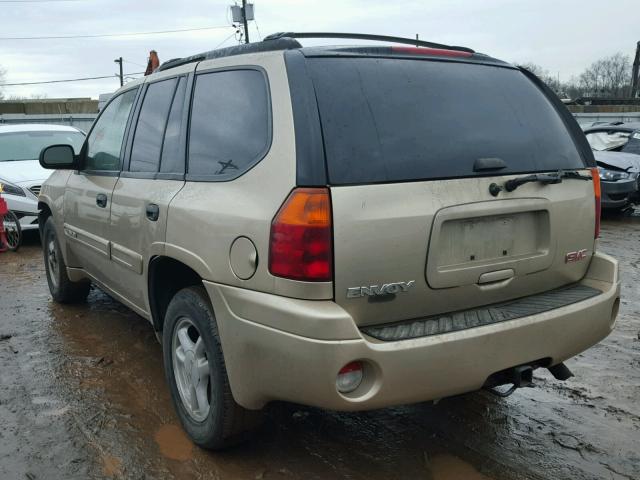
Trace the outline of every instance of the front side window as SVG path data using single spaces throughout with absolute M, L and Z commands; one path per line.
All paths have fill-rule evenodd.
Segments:
M 160 157 L 164 133 L 176 83 L 176 78 L 150 84 L 144 97 L 134 136 L 129 171 L 134 172 L 157 172 L 159 168 Z
M 109 103 L 96 122 L 87 140 L 87 152 L 85 164 L 85 169 L 89 170 L 110 171 L 118 171 L 120 167 L 120 157 L 126 126 L 136 94 L 137 90 L 133 89 L 121 94 Z
M 189 142 L 189 156 L 188 175 L 205 176 L 215 181 L 230 180 L 239 176 L 248 170 L 263 158 L 269 148 L 271 137 L 268 87 L 264 75 L 256 70 L 231 70 L 197 75 L 192 106 Z

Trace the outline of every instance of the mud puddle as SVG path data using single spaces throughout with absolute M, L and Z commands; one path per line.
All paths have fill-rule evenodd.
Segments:
M 0 368 L 0 421 L 6 427 L 0 434 L 0 478 L 25 478 L 26 472 L 38 478 L 315 479 L 341 478 L 366 479 L 500 480 L 505 479 L 640 479 L 640 217 L 615 217 L 604 220 L 600 248 L 621 260 L 624 282 L 623 299 L 616 331 L 603 342 L 567 363 L 577 376 L 562 384 L 544 373 L 536 374 L 536 388 L 519 390 L 508 399 L 499 399 L 482 392 L 443 400 L 436 405 L 424 404 L 358 413 L 336 413 L 281 403 L 269 407 L 264 425 L 249 444 L 214 454 L 195 447 L 182 432 L 172 409 L 162 367 L 161 350 L 149 324 L 95 288 L 85 306 L 60 306 L 50 302 L 37 241 L 33 240 L 17 254 L 0 254 L 0 340 Z

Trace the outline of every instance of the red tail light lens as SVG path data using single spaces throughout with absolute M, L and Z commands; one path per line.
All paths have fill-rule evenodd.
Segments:
M 443 49 L 423 47 L 413 47 L 395 46 L 391 48 L 392 52 L 406 54 L 436 56 L 463 57 L 471 57 L 472 53 L 464 51 Z
M 330 197 L 328 188 L 300 188 L 293 191 L 280 209 L 273 221 L 271 227 L 269 259 L 269 270 L 273 275 L 294 280 L 315 282 L 326 281 L 331 281 L 333 276 L 332 267 L 332 223 Z
M 591 172 L 593 180 L 595 203 L 595 227 L 594 238 L 598 238 L 600 233 L 601 204 L 601 188 L 599 172 L 597 168 L 591 168 Z

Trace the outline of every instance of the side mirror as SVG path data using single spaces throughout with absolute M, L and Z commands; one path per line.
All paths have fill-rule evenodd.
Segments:
M 78 161 L 74 153 L 74 148 L 70 145 L 53 145 L 45 148 L 41 151 L 39 158 L 39 162 L 42 167 L 48 169 L 77 169 Z

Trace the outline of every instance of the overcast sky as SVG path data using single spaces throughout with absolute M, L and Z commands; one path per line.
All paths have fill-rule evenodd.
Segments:
M 421 39 L 466 46 L 508 61 L 537 63 L 564 80 L 579 74 L 583 68 L 599 58 L 619 52 L 632 56 L 640 36 L 638 17 L 638 0 L 620 0 L 610 3 L 599 0 L 392 0 L 255 0 L 256 21 L 250 25 L 250 40 L 260 38 L 256 26 L 263 36 L 278 31 L 345 31 L 413 37 L 417 32 Z M 6 71 L 4 84 L 111 75 L 118 71 L 113 59 L 123 56 L 125 73 L 143 72 L 149 49 L 156 49 L 162 61 L 211 49 L 221 44 L 228 46 L 236 43 L 227 8 L 232 1 L 217 0 L 149 1 L 102 0 L 44 1 L 22 0 L 13 2 L 0 0 L 0 64 Z M 115 90 L 119 85 L 116 77 L 112 79 L 45 85 L 2 87 L 5 95 L 46 95 L 50 98 L 65 97 L 92 97 Z M 109 34 L 194 28 L 221 26 L 213 30 L 158 35 L 55 40 L 7 40 L 6 37 Z

